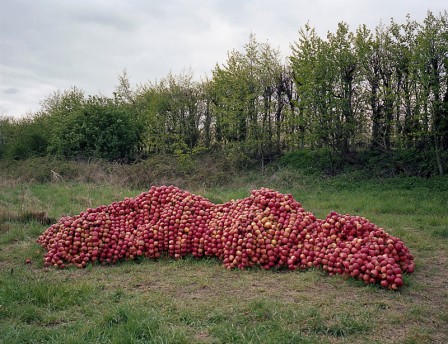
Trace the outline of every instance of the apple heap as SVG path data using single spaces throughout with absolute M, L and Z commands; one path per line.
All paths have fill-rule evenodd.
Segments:
M 392 236 L 363 217 L 330 213 L 325 220 L 318 219 L 311 213 L 305 210 L 291 195 L 264 188 L 253 191 L 248 198 L 215 205 L 206 198 L 172 186 L 154 187 L 134 198 L 126 198 L 122 201 L 89 209 L 73 217 L 65 216 L 46 230 L 36 241 L 47 251 L 44 258 L 44 265 L 62 268 L 73 265 L 83 269 L 89 263 L 113 264 L 121 260 L 133 260 L 138 257 L 159 258 L 167 255 L 179 259 L 186 255 L 217 257 L 227 269 L 237 268 L 242 269 L 258 266 L 264 269 L 285 268 L 292 270 L 319 267 L 331 275 L 338 274 L 362 280 L 367 284 L 378 283 L 384 288 L 397 289 L 403 285 L 403 273 L 412 273 L 415 267 L 414 258 L 405 245 L 400 239 Z

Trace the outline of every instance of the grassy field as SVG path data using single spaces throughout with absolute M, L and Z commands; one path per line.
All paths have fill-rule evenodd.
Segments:
M 9 180 L 0 181 L 0 343 L 417 343 L 448 343 L 448 178 L 425 179 L 399 178 L 380 180 L 361 180 L 348 176 L 327 179 L 304 177 L 297 172 L 282 170 L 263 175 L 250 174 L 237 178 L 229 187 L 213 187 L 192 186 L 189 190 L 219 202 L 247 196 L 252 189 L 264 186 L 290 193 L 307 209 L 321 218 L 331 211 L 363 215 L 392 234 L 402 238 L 416 258 L 416 272 L 405 277 L 405 286 L 398 292 L 384 290 L 375 286 L 367 286 L 354 280 L 328 276 L 320 270 L 297 271 L 225 270 L 217 260 L 193 259 L 128 262 L 106 267 L 92 266 L 82 270 L 74 268 L 63 270 L 43 268 L 43 251 L 34 241 L 52 223 L 65 214 L 74 215 L 87 208 L 134 196 L 145 190 L 128 189 L 112 185 L 65 182 L 23 184 Z M 33 264 L 23 263 L 29 257 Z

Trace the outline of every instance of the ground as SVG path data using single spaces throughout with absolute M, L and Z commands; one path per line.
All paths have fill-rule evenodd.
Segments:
M 416 257 L 416 272 L 405 277 L 405 286 L 398 291 L 390 291 L 337 276 L 330 276 L 319 270 L 293 271 L 225 270 L 219 261 L 212 259 L 197 260 L 191 257 L 176 261 L 169 258 L 119 263 L 113 266 L 90 266 L 84 270 L 74 268 L 63 270 L 43 268 L 43 251 L 34 241 L 48 226 L 31 217 L 19 217 L 23 213 L 44 212 L 53 220 L 64 214 L 76 214 L 88 207 L 135 195 L 143 190 L 131 190 L 110 185 L 75 183 L 18 184 L 2 183 L 0 189 L 0 342 L 9 343 L 63 342 L 112 343 L 321 343 L 448 343 L 448 240 L 447 193 L 432 182 L 399 179 L 382 183 L 339 179 L 299 182 L 290 175 L 277 176 L 256 180 L 252 179 L 226 188 L 198 188 L 189 191 L 200 193 L 216 202 L 247 196 L 251 188 L 267 186 L 291 193 L 309 210 L 322 218 L 330 211 L 363 215 L 393 234 L 402 238 Z M 27 258 L 31 259 L 31 264 L 24 264 Z

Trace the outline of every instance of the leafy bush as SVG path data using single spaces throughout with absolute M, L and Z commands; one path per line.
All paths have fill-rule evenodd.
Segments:
M 0 158 L 19 160 L 26 159 L 32 157 L 45 155 L 46 153 L 48 142 L 47 130 L 39 119 L 31 119 L 27 118 L 22 120 L 16 121 L 5 119 L 0 119 Z
M 282 166 L 286 166 L 301 170 L 306 174 L 315 174 L 332 175 L 344 173 L 359 173 L 367 177 L 391 177 L 400 175 L 422 177 L 428 178 L 438 174 L 437 164 L 435 154 L 430 151 L 421 151 L 408 149 L 404 150 L 383 151 L 375 150 L 365 150 L 357 152 L 353 152 L 344 156 L 333 153 L 329 150 L 323 149 L 318 150 L 303 150 L 291 152 L 282 156 L 277 162 Z M 448 151 L 441 154 L 443 162 L 446 170 L 448 161 Z
M 348 165 L 341 157 L 336 155 L 327 149 L 320 149 L 318 150 L 303 150 L 291 152 L 284 155 L 278 159 L 278 163 L 282 166 L 286 166 L 301 170 L 306 174 L 314 175 L 315 174 L 334 175 L 340 173 L 346 169 Z
M 89 159 L 93 158 L 109 160 L 110 161 L 120 160 L 128 161 L 134 158 L 139 149 L 141 140 L 142 126 L 124 105 L 118 106 L 110 98 L 90 97 L 82 107 L 66 116 L 64 121 L 56 124 L 54 130 L 51 151 L 56 154 L 71 159 Z

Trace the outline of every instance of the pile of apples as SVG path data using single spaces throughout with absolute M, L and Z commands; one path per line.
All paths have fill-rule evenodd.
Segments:
M 320 267 L 331 275 L 338 274 L 355 278 L 367 283 L 379 283 L 383 288 L 398 289 L 403 285 L 403 273 L 412 273 L 415 267 L 414 258 L 401 240 L 392 236 L 363 217 L 339 214 L 332 211 L 324 220 L 317 219 L 312 213 L 308 212 L 289 194 L 284 194 L 265 188 L 253 191 L 247 198 L 216 205 L 203 197 L 172 186 L 154 187 L 134 198 L 126 198 L 122 201 L 89 209 L 73 217 L 63 217 L 44 232 L 37 241 L 45 250 L 44 265 L 62 268 L 73 265 L 83 269 L 89 263 L 113 264 L 121 260 L 133 260 L 139 257 L 157 258 L 168 256 L 178 259 L 186 255 L 216 257 L 229 269 L 259 267 L 264 269 L 285 268 L 292 270 Z

